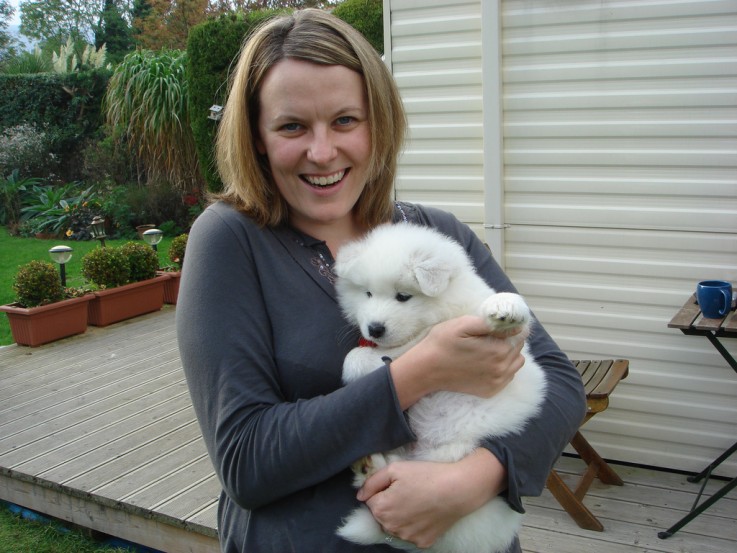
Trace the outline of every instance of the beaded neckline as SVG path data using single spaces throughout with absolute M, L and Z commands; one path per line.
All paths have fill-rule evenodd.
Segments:
M 315 254 L 310 258 L 310 263 L 322 277 L 326 279 L 332 284 L 336 282 L 337 277 L 332 270 L 332 259 L 328 259 L 321 249 L 327 249 L 326 243 L 310 237 L 294 228 L 290 227 L 294 235 L 294 240 L 296 244 L 303 248 L 308 248 Z M 401 218 L 404 222 L 408 222 L 408 217 L 403 207 L 400 202 L 395 202 L 395 209 L 399 211 Z M 306 243 L 308 238 L 314 242 L 311 244 Z

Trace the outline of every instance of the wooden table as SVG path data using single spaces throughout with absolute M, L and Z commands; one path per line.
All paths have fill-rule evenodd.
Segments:
M 724 318 L 712 319 L 703 316 L 698 305 L 694 293 L 668 324 L 668 328 L 676 328 L 686 335 L 693 335 L 706 337 L 730 366 L 737 372 L 737 362 L 727 349 L 721 344 L 720 338 L 737 338 L 737 313 L 733 308 Z M 691 482 L 697 482 L 703 479 L 703 483 L 690 512 L 667 530 L 657 534 L 662 539 L 668 538 L 724 496 L 733 489 L 737 488 L 737 476 L 728 482 L 710 497 L 699 504 L 705 486 L 711 474 L 712 470 L 737 451 L 737 441 L 732 446 L 700 472 L 687 478 Z

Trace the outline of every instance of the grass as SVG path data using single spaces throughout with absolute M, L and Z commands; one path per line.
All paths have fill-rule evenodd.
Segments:
M 31 520 L 21 517 L 17 512 L 12 512 L 4 502 L 0 502 L 0 552 L 6 553 L 130 553 L 136 549 L 109 545 L 94 539 L 83 532 L 71 529 L 48 520 Z
M 6 228 L 0 228 L 0 305 L 11 303 L 15 301 L 12 285 L 18 267 L 32 260 L 50 260 L 48 250 L 52 247 L 59 244 L 69 245 L 74 250 L 72 259 L 66 266 L 67 287 L 80 287 L 86 285 L 81 274 L 82 256 L 92 249 L 100 246 L 98 241 L 45 240 L 34 238 L 25 238 L 10 236 Z M 6 316 L 0 312 L 0 346 L 14 343 Z M 165 237 L 158 246 L 160 266 L 172 265 L 167 256 L 170 243 L 173 237 Z M 106 246 L 120 246 L 129 240 L 106 240 Z

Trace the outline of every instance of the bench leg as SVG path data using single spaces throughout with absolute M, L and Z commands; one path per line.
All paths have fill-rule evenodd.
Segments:
M 587 530 L 603 532 L 603 526 L 599 521 L 563 481 L 556 471 L 552 469 L 549 475 L 546 484 L 551 493 L 576 523 L 580 527 Z

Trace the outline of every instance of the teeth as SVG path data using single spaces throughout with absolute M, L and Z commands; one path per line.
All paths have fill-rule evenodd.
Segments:
M 305 179 L 311 184 L 315 186 L 326 186 L 331 185 L 339 181 L 344 177 L 345 171 L 341 171 L 332 175 L 328 176 L 319 177 L 305 176 Z

